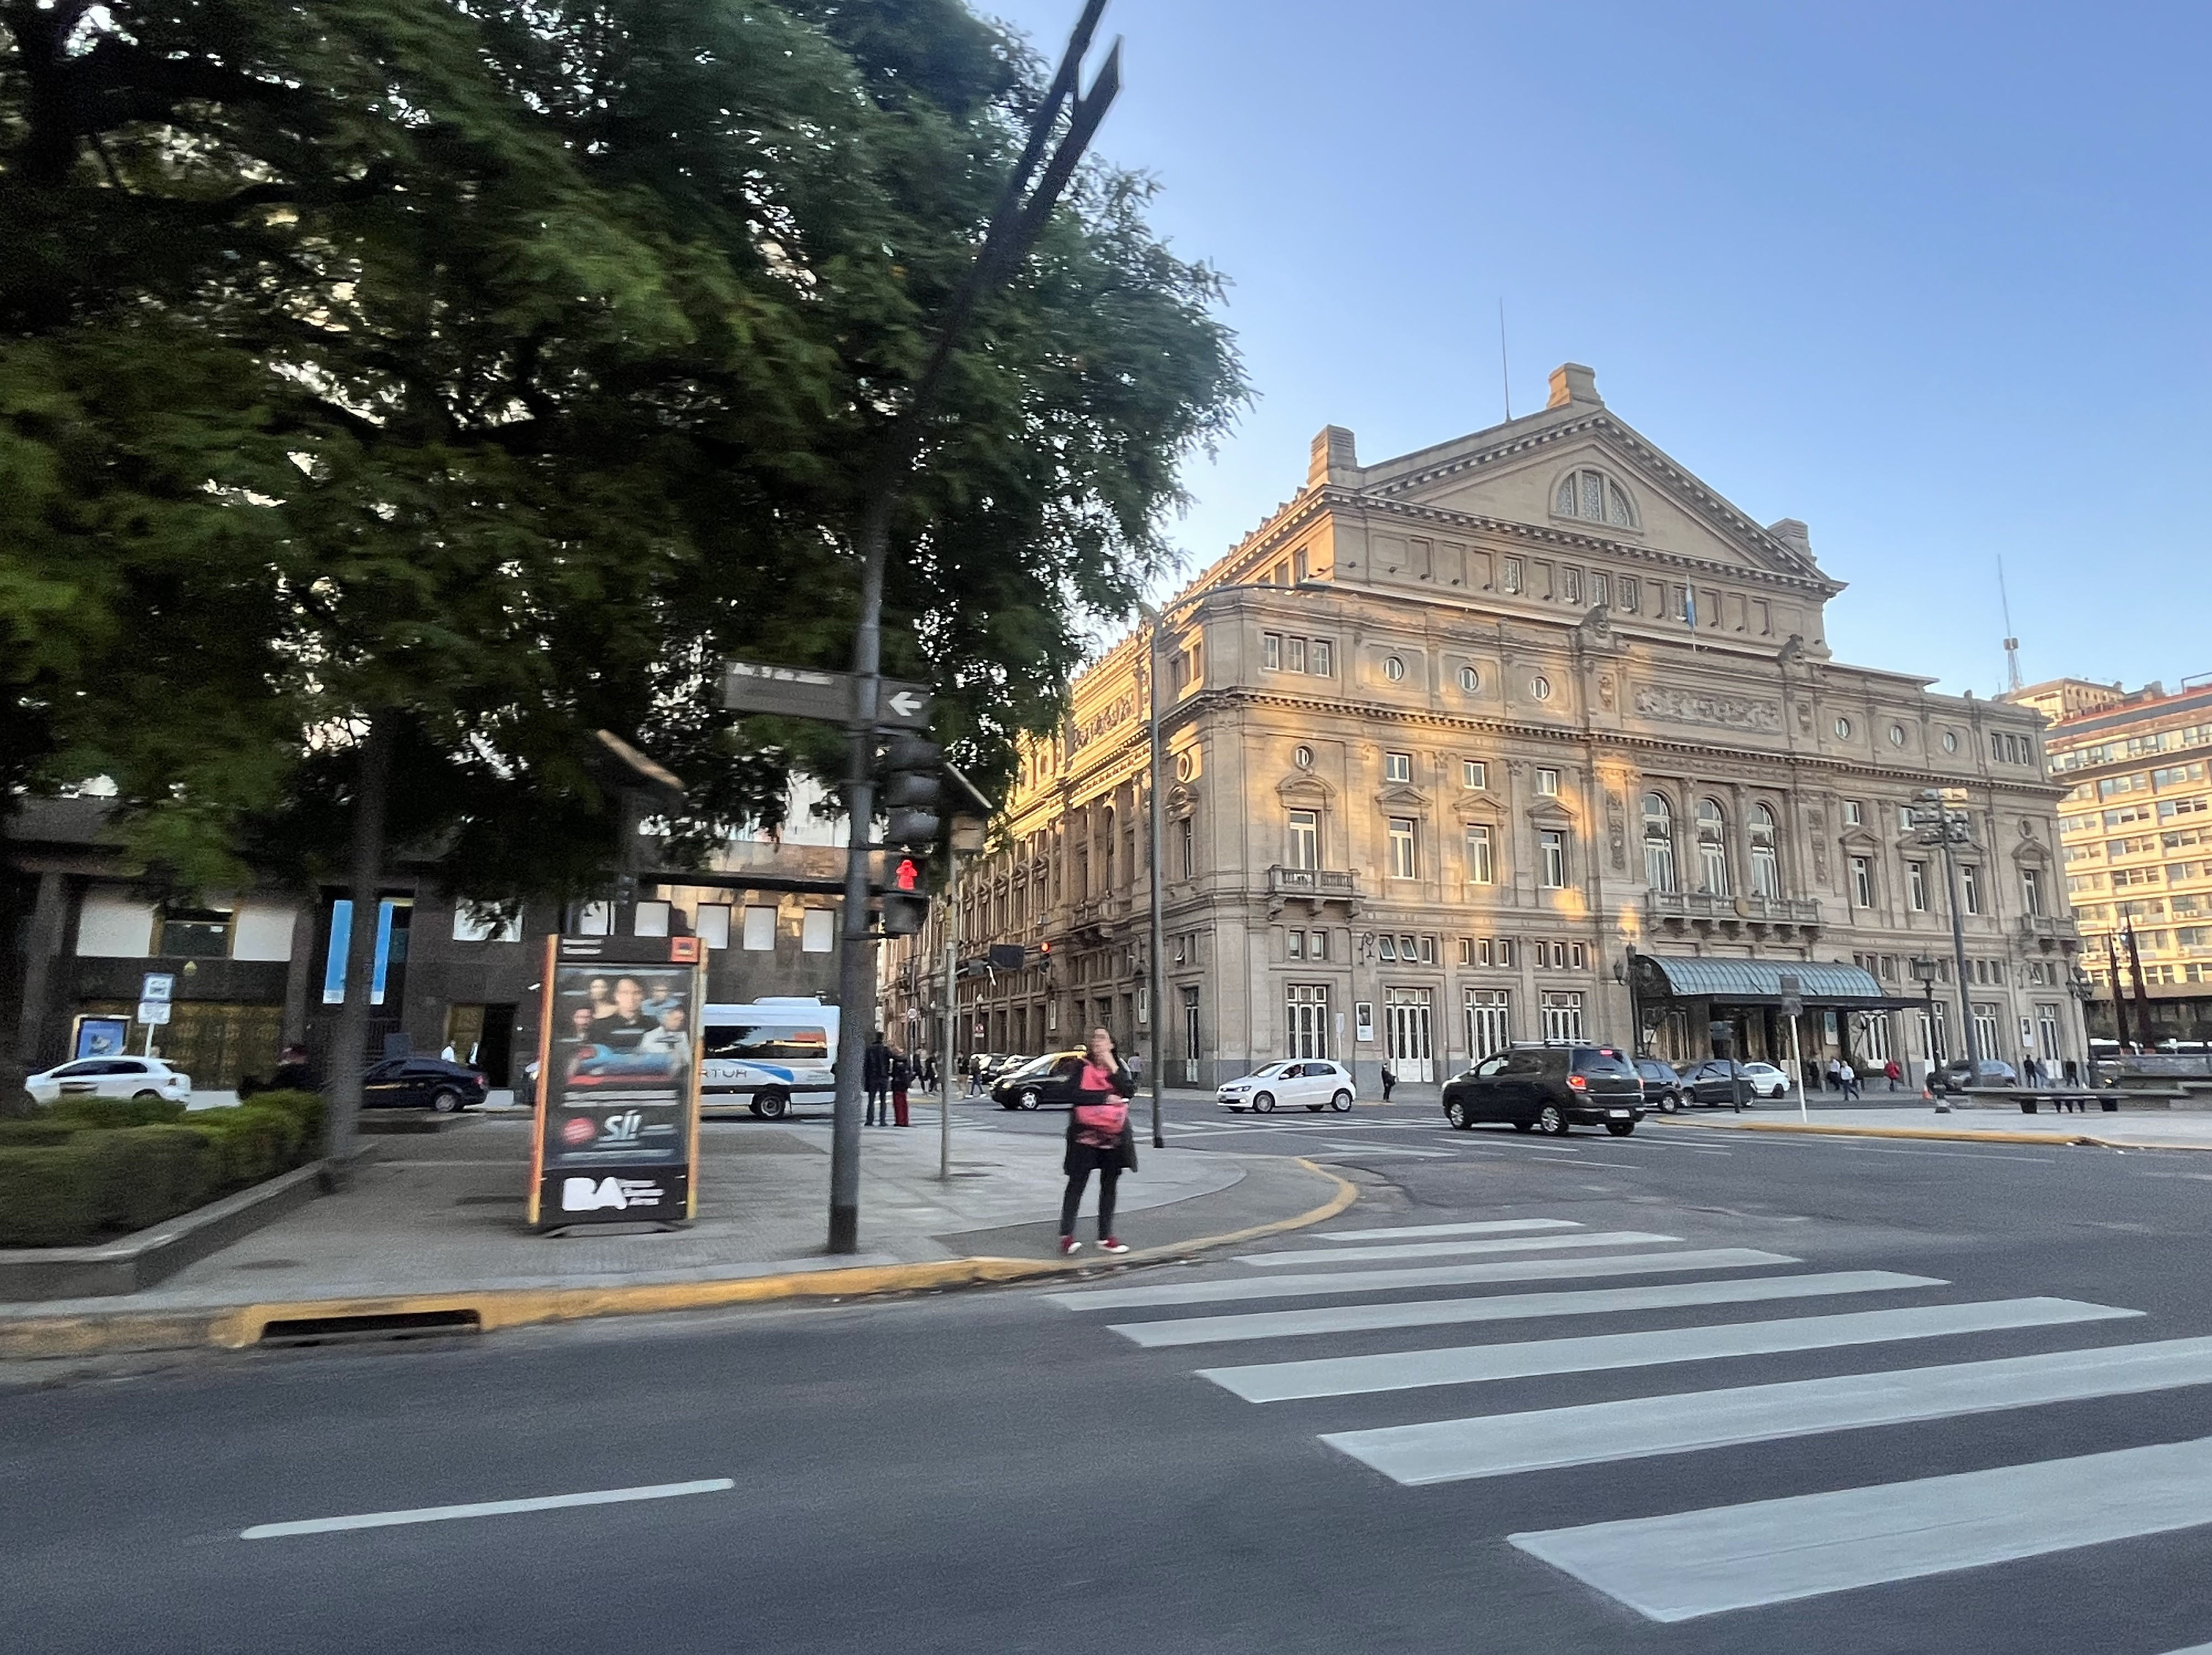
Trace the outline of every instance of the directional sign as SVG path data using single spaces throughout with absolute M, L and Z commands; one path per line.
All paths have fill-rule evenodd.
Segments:
M 844 723 L 856 715 L 860 681 L 855 675 L 822 670 L 725 660 L 724 707 L 733 711 L 770 714 Z M 879 681 L 878 726 L 921 729 L 930 726 L 933 695 L 928 685 L 882 678 Z
M 167 1001 L 173 999 L 175 977 L 173 973 L 143 973 L 141 1000 L 144 1001 Z

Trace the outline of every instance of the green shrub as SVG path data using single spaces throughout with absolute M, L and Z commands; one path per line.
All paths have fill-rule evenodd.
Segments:
M 42 1246 L 77 1244 L 100 1238 L 95 1223 L 97 1177 L 92 1157 L 74 1141 L 61 1146 L 0 1148 L 0 1246 Z
M 102 1232 L 128 1233 L 200 1205 L 216 1195 L 222 1185 L 204 1137 L 185 1127 L 157 1125 L 82 1135 L 76 1141 L 94 1167 L 94 1222 Z
M 77 1129 L 70 1124 L 55 1123 L 42 1118 L 0 1120 L 0 1147 L 18 1146 L 52 1146 L 67 1142 Z
M 110 1129 L 173 1123 L 183 1119 L 187 1111 L 185 1104 L 156 1098 L 71 1098 L 60 1099 L 46 1111 L 46 1118 L 76 1127 Z

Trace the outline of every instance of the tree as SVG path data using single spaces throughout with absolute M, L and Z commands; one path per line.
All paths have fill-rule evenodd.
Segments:
M 585 890 L 610 856 L 616 818 L 581 762 L 591 729 L 622 730 L 696 785 L 680 843 L 779 811 L 783 770 L 811 757 L 804 739 L 733 749 L 712 689 L 721 654 L 842 666 L 853 623 L 851 538 L 870 463 L 978 237 L 1038 83 L 1027 51 L 951 0 L 447 4 L 447 0 L 171 0 L 161 6 L 0 0 L 0 221 L 33 227 L 36 256 L 0 271 L 0 478 L 36 481 L 0 526 L 0 630 L 29 654 L 9 663 L 23 785 L 108 773 L 141 851 L 204 881 L 246 847 L 374 897 L 389 837 L 436 844 L 455 888 L 489 897 Z M 891 670 L 937 682 L 967 758 L 987 775 L 1009 764 L 1014 735 L 1048 723 L 1102 615 L 1121 611 L 1159 563 L 1181 456 L 1220 431 L 1244 392 L 1208 270 L 1176 259 L 1145 227 L 1146 182 L 1098 168 L 1085 175 L 1016 283 L 977 315 L 898 523 L 886 617 Z M 365 954 L 347 979 L 365 1018 Z

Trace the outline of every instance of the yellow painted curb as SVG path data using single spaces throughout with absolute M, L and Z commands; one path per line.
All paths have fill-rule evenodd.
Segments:
M 276 1302 L 198 1311 L 73 1315 L 0 1320 L 0 1360 L 40 1359 L 201 1347 L 236 1349 L 257 1344 L 270 1323 L 472 1311 L 483 1331 L 608 1316 L 648 1314 L 791 1299 L 859 1297 L 1015 1281 L 1062 1275 L 1097 1267 L 1094 1260 L 971 1257 L 710 1281 L 573 1288 L 522 1288 Z M 1124 1263 L 1157 1263 L 1307 1226 L 1341 1214 L 1358 1198 L 1358 1186 L 1302 1157 L 1296 1164 L 1337 1186 L 1330 1199 L 1292 1218 L 1129 1254 Z

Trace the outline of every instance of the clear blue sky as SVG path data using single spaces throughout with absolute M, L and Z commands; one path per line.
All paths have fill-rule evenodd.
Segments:
M 1449 438 L 1501 417 L 1497 301 L 1507 305 L 1514 409 L 1529 412 L 1559 361 L 1589 362 L 1613 410 L 1758 520 L 1805 519 L 1822 566 L 1850 587 L 1830 609 L 1829 639 L 1840 659 L 1940 678 L 1945 690 L 2002 688 L 1996 561 L 2003 556 L 2025 675 L 2178 679 L 2212 667 L 2206 582 L 2208 193 L 2212 8 L 2183 5 L 1452 3 L 1449 0 L 1110 0 L 1103 29 L 1124 36 L 1125 86 L 1097 149 L 1160 179 L 1155 222 L 1182 254 L 1214 263 L 1233 281 L 1227 313 L 1261 397 L 1218 460 L 1189 471 L 1195 505 L 1175 532 L 1195 566 L 1220 554 L 1303 481 L 1309 438 L 1325 423 L 1352 427 L 1369 460 Z M 1056 57 L 1078 0 L 975 0 Z

